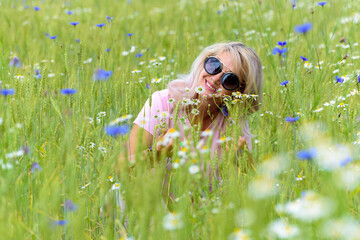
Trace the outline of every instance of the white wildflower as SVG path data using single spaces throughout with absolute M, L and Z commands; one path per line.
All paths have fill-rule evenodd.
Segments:
M 285 239 L 292 238 L 298 235 L 299 233 L 299 229 L 297 226 L 289 224 L 280 219 L 273 221 L 269 226 L 269 231 L 277 237 L 281 239 Z
M 200 170 L 199 166 L 195 165 L 193 165 L 189 167 L 189 173 L 191 174 L 195 174 L 199 172 Z
M 183 225 L 182 219 L 181 218 L 181 214 L 175 213 L 169 213 L 164 217 L 163 221 L 163 225 L 164 229 L 169 230 L 169 231 L 181 228 Z

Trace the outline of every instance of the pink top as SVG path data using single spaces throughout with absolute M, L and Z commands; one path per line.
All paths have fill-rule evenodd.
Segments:
M 175 102 L 171 103 L 167 102 L 170 98 L 167 88 L 163 90 L 154 92 L 151 98 L 151 108 L 149 104 L 149 99 L 145 102 L 144 106 L 138 115 L 134 122 L 134 123 L 143 128 L 148 132 L 154 136 L 154 132 L 155 126 L 160 124 L 161 127 L 158 127 L 155 134 L 156 139 L 161 133 L 161 129 L 164 128 L 168 129 L 174 127 L 173 111 L 173 107 L 175 107 Z M 227 120 L 222 113 L 217 115 L 217 116 L 211 124 L 208 129 L 213 131 L 212 150 L 212 158 L 217 149 L 218 154 L 218 158 L 221 159 L 221 146 L 218 142 L 221 136 L 221 132 L 225 132 L 226 124 Z M 180 133 L 180 141 L 184 141 L 184 129 L 191 127 L 191 125 L 187 117 L 182 116 L 181 112 L 179 112 L 178 121 L 177 125 Z M 250 153 L 252 148 L 251 140 L 251 136 L 247 134 L 243 136 L 245 139 Z M 199 144 L 197 147 L 203 146 L 206 142 L 206 137 L 202 137 Z M 247 122 L 245 122 L 244 133 L 249 133 L 249 127 Z

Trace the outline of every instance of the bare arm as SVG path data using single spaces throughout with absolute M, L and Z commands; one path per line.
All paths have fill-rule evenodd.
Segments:
M 152 154 L 149 154 L 149 147 L 151 147 L 153 143 L 153 135 L 146 131 L 146 130 L 135 124 L 134 124 L 132 129 L 130 133 L 129 139 L 126 143 L 126 148 L 128 156 L 127 159 L 131 165 L 135 165 L 135 154 L 138 145 L 143 146 L 142 153 L 146 159 L 149 155 L 152 165 L 154 162 L 152 158 Z M 158 162 L 164 152 L 167 155 L 171 154 L 173 141 L 170 141 L 167 146 L 158 145 L 154 150 L 156 153 L 156 159 Z M 126 166 L 125 161 L 125 157 L 123 152 L 121 152 L 119 158 L 119 162 L 118 171 L 125 166 Z M 166 129 L 163 129 L 162 133 L 157 140 L 160 141 L 164 136 L 167 132 Z
M 135 154 L 138 144 L 145 147 L 144 148 L 143 152 L 145 156 L 148 152 L 147 148 L 152 145 L 153 141 L 153 135 L 148 132 L 144 129 L 135 124 L 134 124 L 132 129 L 130 133 L 128 141 L 126 143 L 126 148 L 128 156 L 127 159 L 129 163 L 134 164 L 135 162 Z M 124 152 L 121 152 L 119 157 L 119 161 L 118 170 L 120 170 L 125 164 L 125 159 Z

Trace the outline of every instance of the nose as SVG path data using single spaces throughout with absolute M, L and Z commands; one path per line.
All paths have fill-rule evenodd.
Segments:
M 224 74 L 224 72 L 222 71 L 217 74 L 216 75 L 212 75 L 212 79 L 214 83 L 215 85 L 216 83 L 216 87 L 220 87 L 221 85 L 221 80 Z

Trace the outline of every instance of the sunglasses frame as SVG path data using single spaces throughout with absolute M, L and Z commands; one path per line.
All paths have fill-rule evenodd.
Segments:
M 214 56 L 209 56 L 205 59 L 204 64 L 204 69 L 208 74 L 212 75 L 216 75 L 222 72 L 224 73 L 221 79 L 222 86 L 227 90 L 230 91 L 232 91 L 236 89 L 240 86 L 240 80 L 238 76 L 230 70 L 230 72 L 224 72 L 223 69 L 223 65 L 229 69 L 230 69 L 227 65 L 223 63 L 220 59 Z M 214 58 L 220 62 L 220 67 L 221 65 L 220 71 L 219 71 L 215 73 L 211 73 L 206 69 L 206 65 L 207 61 L 211 58 Z M 236 87 L 232 89 L 226 88 L 224 84 L 225 81 L 227 76 L 230 76 L 228 75 L 232 75 L 236 77 L 238 81 L 238 83 Z

